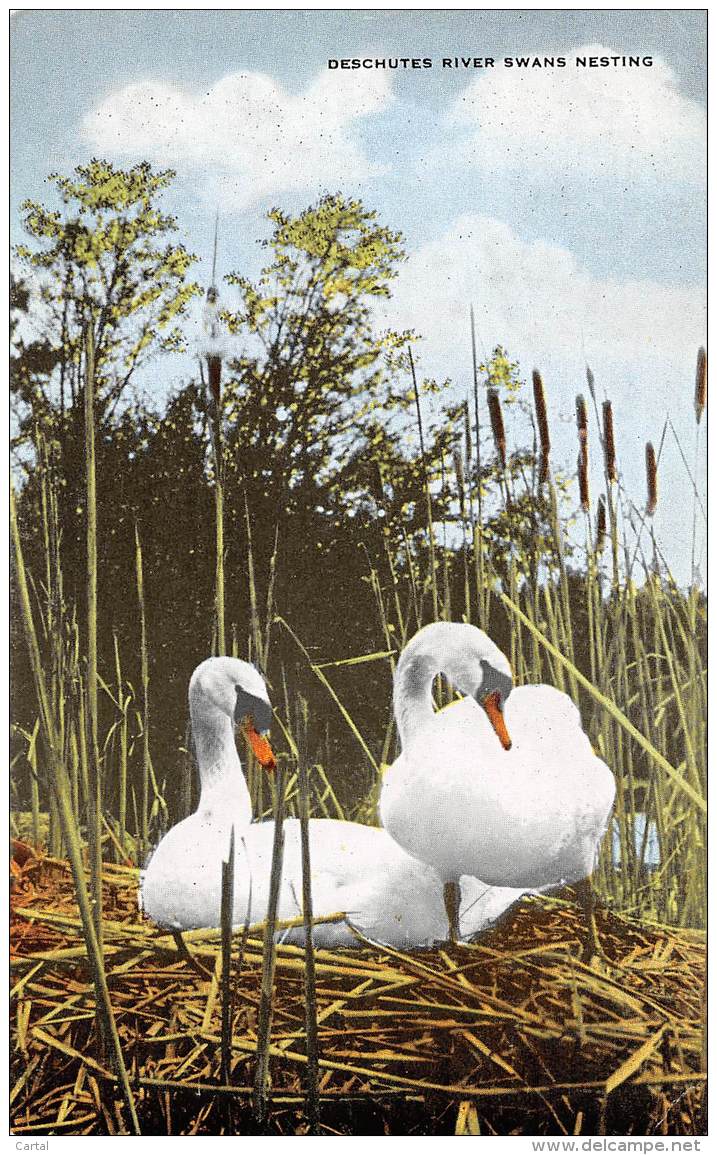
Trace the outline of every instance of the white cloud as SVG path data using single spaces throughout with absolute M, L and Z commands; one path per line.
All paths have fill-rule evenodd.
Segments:
M 390 77 L 383 73 L 328 72 L 319 74 L 302 93 L 289 94 L 271 77 L 260 73 L 238 72 L 225 76 L 207 92 L 189 91 L 151 80 L 131 85 L 109 95 L 98 108 L 85 116 L 83 134 L 97 149 L 110 155 L 137 156 L 189 170 L 211 187 L 211 197 L 219 195 L 225 207 L 244 208 L 276 192 L 350 180 L 354 182 L 381 170 L 372 165 L 350 132 L 356 122 L 387 107 L 393 100 Z
M 528 180 L 534 172 L 562 177 L 564 173 L 613 175 L 621 179 L 652 177 L 673 180 L 703 181 L 707 118 L 701 106 L 679 93 L 676 75 L 666 63 L 656 56 L 651 67 L 576 67 L 574 58 L 622 56 L 617 50 L 593 43 L 568 52 L 565 68 L 498 68 L 470 83 L 453 105 L 448 117 L 451 124 L 475 126 L 475 135 L 463 145 L 464 159 L 471 159 L 481 167 L 494 172 L 522 170 Z
M 621 280 L 596 277 L 580 264 L 571 251 L 543 240 L 525 241 L 503 222 L 492 217 L 470 214 L 459 217 L 445 234 L 415 251 L 404 266 L 390 306 L 393 322 L 414 326 L 430 338 L 431 349 L 448 350 L 455 340 L 456 325 L 464 324 L 471 301 L 478 309 L 487 341 L 527 351 L 534 362 L 552 360 L 571 351 L 580 361 L 582 349 L 626 363 L 649 360 L 672 364 L 685 348 L 695 349 L 702 339 L 704 322 L 699 289 L 646 280 Z

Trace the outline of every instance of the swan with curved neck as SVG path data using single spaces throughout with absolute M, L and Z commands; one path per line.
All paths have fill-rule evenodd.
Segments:
M 191 722 L 201 786 L 198 810 L 172 828 L 162 840 L 148 862 L 141 884 L 141 907 L 153 921 L 176 930 L 220 925 L 221 897 L 221 863 L 227 858 L 232 827 L 236 846 L 233 923 L 259 923 L 265 918 L 268 902 L 274 822 L 251 823 L 251 801 L 234 738 L 234 724 L 238 724 L 265 769 L 272 770 L 273 754 L 262 732 L 268 729 L 271 711 L 265 683 L 254 667 L 233 658 L 211 658 L 200 665 L 191 678 L 189 694 Z M 400 948 L 430 945 L 447 937 L 448 928 L 440 880 L 435 872 L 404 851 L 385 830 L 339 820 L 311 819 L 309 824 L 314 918 L 345 912 L 346 922 L 317 923 L 313 937 L 319 946 L 360 946 L 348 923 L 373 940 Z M 473 934 L 492 922 L 525 891 L 487 887 L 476 879 L 462 879 L 461 929 L 464 935 Z M 284 822 L 284 859 L 278 913 L 281 920 L 300 918 L 302 886 L 299 821 L 290 818 Z M 285 936 L 288 941 L 302 942 L 303 927 Z
M 424 627 L 402 652 L 395 674 L 394 702 L 402 753 L 385 776 L 379 811 L 384 828 L 409 852 L 433 867 L 444 882 L 448 917 L 455 929 L 456 885 L 461 875 L 472 874 L 495 886 L 541 888 L 589 878 L 614 802 L 615 782 L 611 771 L 593 752 L 572 699 L 547 684 L 514 688 L 509 661 L 483 631 L 464 623 L 441 622 Z M 466 697 L 449 708 L 434 713 L 431 687 L 440 672 Z

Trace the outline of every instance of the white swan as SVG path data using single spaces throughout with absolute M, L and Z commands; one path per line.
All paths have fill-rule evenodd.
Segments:
M 251 824 L 251 801 L 234 740 L 234 721 L 239 722 L 261 761 L 270 767 L 273 758 L 267 742 L 256 732 L 268 729 L 271 713 L 265 683 L 255 668 L 237 659 L 222 657 L 205 660 L 194 672 L 189 688 L 190 715 L 201 782 L 201 795 L 196 812 L 170 829 L 151 856 L 141 881 L 140 906 L 153 922 L 177 930 L 220 925 L 221 863 L 228 856 L 230 832 L 234 827 L 236 849 L 233 924 L 262 922 L 267 911 L 274 822 Z M 371 940 L 402 948 L 425 946 L 447 938 L 448 930 L 441 882 L 434 870 L 409 855 L 384 830 L 338 820 L 312 819 L 309 824 L 314 918 L 344 911 L 349 922 Z M 468 937 L 493 922 L 525 891 L 488 887 L 474 879 L 462 879 L 461 932 Z M 280 919 L 300 918 L 302 886 L 299 822 L 290 818 L 285 821 L 285 849 L 278 913 Z M 345 922 L 317 924 L 314 939 L 320 946 L 360 945 Z M 284 941 L 302 942 L 304 930 L 300 927 L 284 935 Z
M 614 802 L 615 782 L 610 769 L 594 754 L 572 699 L 549 685 L 532 685 L 512 689 L 512 673 L 507 659 L 484 632 L 468 624 L 446 622 L 429 625 L 414 636 L 401 655 L 395 674 L 394 702 L 402 753 L 385 775 L 380 802 L 381 824 L 408 852 L 435 868 L 444 883 L 449 921 L 456 898 L 454 883 L 466 873 L 500 887 L 542 888 L 589 878 Z M 439 672 L 467 697 L 437 714 L 432 707 L 432 683 Z M 594 939 L 594 921 L 590 906 L 587 923 Z M 591 895 L 588 883 L 581 896 L 587 902 Z

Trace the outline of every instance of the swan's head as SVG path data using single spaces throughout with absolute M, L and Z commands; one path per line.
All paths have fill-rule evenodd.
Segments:
M 466 696 L 472 696 L 485 711 L 504 749 L 509 750 L 512 744 L 503 715 L 503 706 L 513 687 L 512 671 L 507 658 L 485 632 L 468 624 L 450 623 L 457 625 L 460 632 L 458 645 L 450 644 L 445 662 L 447 677 L 458 690 Z
M 427 663 L 434 674 L 440 672 L 466 697 L 472 697 L 483 707 L 504 749 L 510 749 L 511 743 L 503 715 L 503 706 L 513 687 L 512 671 L 507 658 L 485 632 L 467 623 L 441 622 L 424 627 L 411 641 L 402 655 L 401 663 Z
M 190 681 L 189 692 L 190 706 L 199 709 L 213 707 L 229 717 L 239 727 L 261 765 L 268 770 L 275 769 L 275 758 L 266 737 L 270 728 L 273 714 L 264 678 L 256 667 L 239 659 L 228 657 L 214 657 L 206 660 L 196 668 Z

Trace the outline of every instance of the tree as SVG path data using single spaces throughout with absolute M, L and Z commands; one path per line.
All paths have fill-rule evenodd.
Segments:
M 180 322 L 199 287 L 188 280 L 187 273 L 196 258 L 171 238 L 177 227 L 175 219 L 161 210 L 158 201 L 174 175 L 171 171 L 155 171 L 146 161 L 124 171 L 106 161 L 93 160 L 76 168 L 72 177 L 51 174 L 62 207 L 57 209 L 26 200 L 22 207 L 24 228 L 35 243 L 15 247 L 22 278 L 15 295 L 16 315 L 24 315 L 23 330 L 39 330 L 39 340 L 17 339 L 11 381 L 17 430 L 15 445 L 30 461 L 38 452 L 36 443 L 39 420 L 57 481 L 67 592 L 80 598 L 84 533 L 84 345 L 87 327 L 92 326 L 95 351 L 95 418 L 99 476 L 106 446 L 119 426 L 127 388 L 137 370 L 157 353 L 182 348 Z
M 168 239 L 177 230 L 175 219 L 158 208 L 158 199 L 175 174 L 170 170 L 155 172 L 146 161 L 127 170 L 117 169 L 109 162 L 95 159 L 76 168 L 72 177 L 53 174 L 48 178 L 58 192 L 62 209 L 53 209 L 27 199 L 22 206 L 24 228 L 35 244 L 17 246 L 15 252 L 26 281 L 35 290 L 43 335 L 57 353 L 56 371 L 39 387 L 46 408 L 57 408 L 61 437 L 66 423 L 81 422 L 82 348 L 86 325 L 92 325 L 95 337 L 98 424 L 111 416 L 136 370 L 156 351 L 181 349 L 183 340 L 179 323 L 198 287 L 186 279 L 195 257 L 183 246 Z M 32 401 L 21 379 L 15 384 L 21 424 Z
M 243 310 L 227 318 L 231 331 L 247 335 L 250 349 L 234 363 L 234 378 L 227 389 L 228 443 L 243 478 L 271 502 L 291 510 L 292 491 L 309 480 L 323 485 L 331 474 L 343 438 L 355 438 L 362 402 L 374 401 L 387 382 L 385 355 L 405 342 L 407 334 L 377 333 L 372 309 L 377 298 L 385 297 L 403 255 L 400 235 L 384 228 L 359 200 L 347 200 L 338 194 L 327 196 L 294 218 L 274 208 L 268 215 L 274 226 L 272 237 L 262 243 L 273 255 L 255 285 L 236 273 L 226 278 L 242 291 Z

